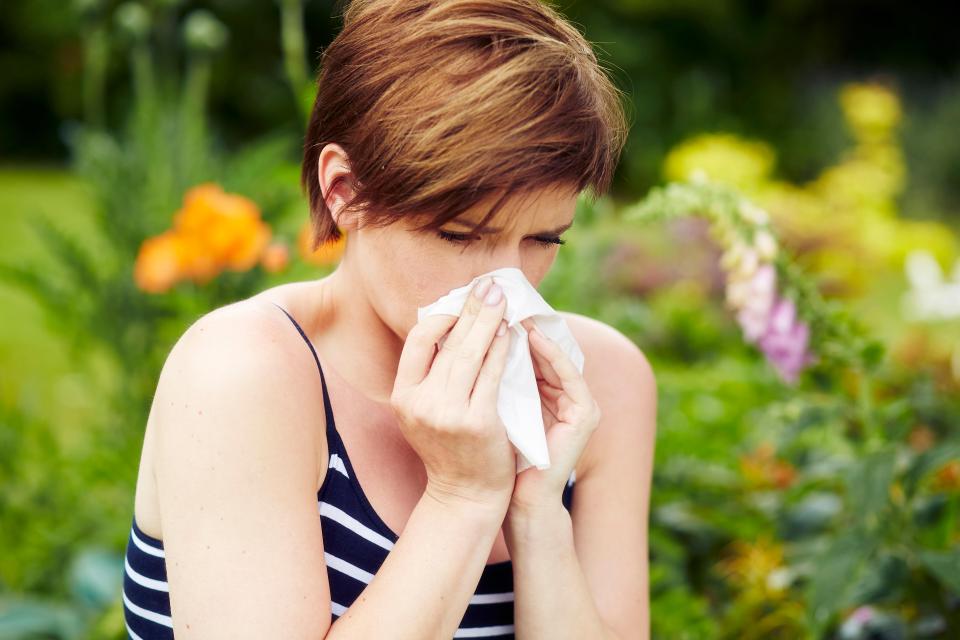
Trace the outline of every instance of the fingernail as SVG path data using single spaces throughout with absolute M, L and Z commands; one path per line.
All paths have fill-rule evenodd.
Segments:
M 474 294 L 478 299 L 482 299 L 486 293 L 492 281 L 488 276 L 479 281 L 475 286 L 474 290 Z
M 484 301 L 488 305 L 494 305 L 499 302 L 501 297 L 502 289 L 498 284 L 494 283 L 491 287 Z
M 497 330 L 496 333 L 497 336 L 503 336 L 506 332 L 506 325 L 505 321 L 501 320 Z

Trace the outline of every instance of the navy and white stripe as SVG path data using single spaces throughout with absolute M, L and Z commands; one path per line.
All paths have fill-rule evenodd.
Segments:
M 125 620 L 129 638 L 136 640 L 173 639 L 173 632 L 164 551 L 161 541 L 143 532 L 133 518 L 126 551 L 123 585 L 123 600 Z
M 335 425 L 322 369 L 313 346 L 295 320 L 287 314 L 312 351 L 321 375 L 327 426 L 326 433 L 329 455 L 328 470 L 317 495 L 318 514 L 321 527 L 331 598 L 331 617 L 335 622 L 357 598 L 376 573 L 399 538 L 376 513 L 362 490 Z M 170 640 L 173 636 L 163 542 L 144 533 L 133 519 L 127 546 L 123 592 L 124 613 L 129 637 L 134 640 Z M 485 566 L 454 638 L 514 638 L 514 601 L 512 563 L 508 560 Z M 571 510 L 575 473 L 570 476 L 562 496 L 564 507 Z

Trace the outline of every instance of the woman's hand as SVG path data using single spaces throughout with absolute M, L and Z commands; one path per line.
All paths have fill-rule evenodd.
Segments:
M 477 282 L 459 317 L 444 314 L 425 317 L 411 329 L 405 341 L 391 398 L 391 405 L 398 418 L 402 434 L 423 461 L 428 479 L 425 492 L 444 503 L 468 504 L 473 507 L 490 507 L 502 516 L 508 504 L 516 476 L 516 456 L 497 411 L 497 396 L 508 350 L 509 336 L 502 318 L 506 306 L 502 290 L 487 277 Z M 438 352 L 435 345 L 450 330 Z
M 543 470 L 531 467 L 517 475 L 510 504 L 508 515 L 528 515 L 544 507 L 552 507 L 561 502 L 564 488 L 591 435 L 599 423 L 601 412 L 578 369 L 560 347 L 537 329 L 534 322 L 529 319 L 520 322 L 528 332 L 528 339 L 540 396 L 551 468 Z

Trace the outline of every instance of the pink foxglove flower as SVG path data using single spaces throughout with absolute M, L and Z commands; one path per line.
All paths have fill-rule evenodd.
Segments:
M 798 319 L 794 302 L 777 294 L 778 278 L 774 262 L 779 252 L 778 242 L 768 228 L 769 216 L 764 210 L 744 199 L 738 208 L 742 219 L 754 227 L 748 241 L 732 225 L 717 222 L 718 238 L 726 248 L 719 264 L 727 274 L 726 303 L 735 315 L 746 342 L 757 345 L 784 381 L 793 384 L 807 364 L 814 361 L 814 356 L 809 352 L 810 330 L 808 324 Z
M 873 620 L 878 617 L 876 609 L 869 605 L 862 605 L 853 611 L 846 619 L 840 627 L 840 638 L 857 638 L 865 635 L 867 629 L 867 625 Z
M 756 270 L 749 280 L 731 282 L 731 288 L 737 291 L 742 289 L 742 302 L 737 313 L 737 320 L 742 329 L 744 338 L 748 343 L 755 343 L 765 332 L 770 321 L 771 313 L 776 295 L 776 271 L 772 264 L 764 264 Z
M 785 298 L 778 298 L 771 311 L 769 322 L 765 332 L 759 339 L 759 346 L 767 358 L 785 381 L 791 384 L 795 383 L 799 374 L 807 364 L 813 361 L 813 356 L 808 352 L 809 326 L 797 318 L 795 305 L 792 300 Z

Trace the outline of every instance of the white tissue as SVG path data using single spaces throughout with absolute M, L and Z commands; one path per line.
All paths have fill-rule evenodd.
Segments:
M 532 466 L 546 470 L 550 465 L 540 400 L 526 330 L 520 322 L 527 318 L 532 318 L 537 327 L 560 347 L 582 373 L 584 356 L 562 317 L 546 302 L 518 268 L 506 267 L 477 276 L 470 283 L 454 289 L 426 307 L 418 307 L 418 321 L 427 316 L 438 314 L 460 315 L 467 297 L 475 283 L 482 277 L 491 276 L 502 288 L 507 302 L 504 314 L 510 340 L 506 365 L 502 376 L 498 398 L 498 413 L 506 428 L 508 438 L 518 452 L 517 474 Z

